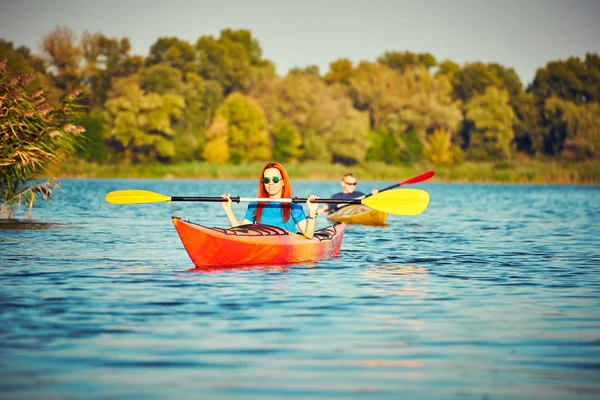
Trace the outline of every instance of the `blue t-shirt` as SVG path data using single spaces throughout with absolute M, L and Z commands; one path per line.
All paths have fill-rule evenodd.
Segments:
M 282 208 L 282 203 L 266 203 L 262 211 L 262 215 L 260 221 L 261 224 L 271 225 L 285 229 L 291 232 L 297 232 L 296 224 L 301 221 L 306 219 L 304 210 L 301 204 L 295 203 L 291 203 L 291 214 L 289 220 L 286 222 L 283 221 Z M 257 202 L 251 202 L 248 206 L 244 219 L 255 223 L 254 214 L 257 206 Z
M 330 198 L 335 199 L 354 199 L 360 197 L 365 196 L 365 194 L 359 191 L 355 191 L 352 193 L 346 193 L 340 192 L 335 194 Z M 335 212 L 337 209 L 343 206 L 343 204 L 337 203 L 328 203 L 328 208 L 329 206 L 328 213 L 330 213 Z

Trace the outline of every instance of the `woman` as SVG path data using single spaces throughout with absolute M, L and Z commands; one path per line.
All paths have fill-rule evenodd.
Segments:
M 294 232 L 297 226 L 304 236 L 311 240 L 315 231 L 318 203 L 312 201 L 318 197 L 313 195 L 309 196 L 306 203 L 309 213 L 308 217 L 304 216 L 303 205 L 295 203 L 250 203 L 241 224 L 233 212 L 230 194 L 223 194 L 222 198 L 228 201 L 221 203 L 223 208 L 232 227 L 248 224 L 258 223 L 275 226 Z M 270 162 L 264 166 L 259 184 L 257 198 L 291 198 L 292 192 L 291 184 L 287 172 L 283 166 L 276 162 Z

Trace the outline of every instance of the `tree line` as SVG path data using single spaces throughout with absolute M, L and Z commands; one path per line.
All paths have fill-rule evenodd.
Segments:
M 84 33 L 80 40 L 68 27 L 59 27 L 42 38 L 39 56 L 24 46 L 15 48 L 12 42 L 0 39 L 0 59 L 5 59 L 9 72 L 27 72 L 35 78 L 27 85 L 44 88 L 48 99 L 58 102 L 63 94 L 79 89 L 82 93 L 78 103 L 83 111 L 74 123 L 85 127 L 79 157 L 100 163 L 186 162 L 195 160 L 225 164 L 237 164 L 261 160 L 334 162 L 349 165 L 374 160 L 392 164 L 427 161 L 436 165 L 452 165 L 465 160 L 509 160 L 517 155 L 574 160 L 600 159 L 600 56 L 595 54 L 553 61 L 537 70 L 534 80 L 526 88 L 512 68 L 495 63 L 474 62 L 460 65 L 450 60 L 438 61 L 432 54 L 390 50 L 373 61 L 354 62 L 343 58 L 336 60 L 322 73 L 316 65 L 293 69 L 283 76 L 277 75 L 274 63 L 264 57 L 259 43 L 248 30 L 223 29 L 218 37 L 202 36 L 193 44 L 175 37 L 160 37 L 150 48 L 147 57 L 132 54 L 128 38 L 110 38 L 101 33 Z

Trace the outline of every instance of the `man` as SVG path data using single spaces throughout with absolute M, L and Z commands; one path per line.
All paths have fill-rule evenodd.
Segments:
M 343 177 L 341 181 L 342 191 L 337 193 L 332 196 L 332 199 L 352 199 L 364 197 L 367 195 L 359 191 L 356 191 L 357 180 L 355 176 L 351 173 L 346 173 Z M 318 210 L 318 214 L 323 214 L 327 212 L 333 212 L 344 204 L 333 203 L 329 203 L 324 206 Z M 375 189 L 371 191 L 371 194 L 375 194 L 379 191 Z

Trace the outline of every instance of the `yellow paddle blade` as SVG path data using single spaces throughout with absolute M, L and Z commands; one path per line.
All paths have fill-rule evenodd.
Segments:
M 364 199 L 361 203 L 367 206 L 380 211 L 392 214 L 408 216 L 418 215 L 426 209 L 429 203 L 429 195 L 426 191 L 419 189 L 394 189 L 380 192 Z
M 107 193 L 105 199 L 108 203 L 115 204 L 135 204 L 142 203 L 165 202 L 171 201 L 171 197 L 163 195 L 159 193 L 143 190 L 120 190 Z

